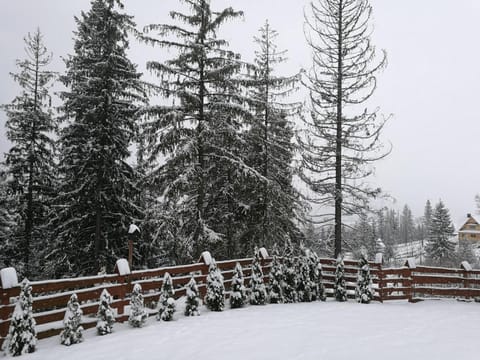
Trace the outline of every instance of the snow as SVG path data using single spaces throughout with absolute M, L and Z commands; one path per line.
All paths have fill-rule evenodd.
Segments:
M 468 271 L 472 271 L 473 269 L 471 265 L 470 265 L 468 261 L 462 261 L 461 266 L 464 270 Z
M 201 254 L 199 262 L 200 261 L 203 261 L 206 265 L 210 265 L 212 262 L 212 257 L 209 251 L 205 251 Z
M 7 289 L 12 288 L 18 285 L 18 279 L 17 274 L 15 268 L 11 267 L 7 267 L 0 270 L 0 273 L 1 285 L 3 289 Z
M 415 258 L 408 258 L 405 264 L 405 265 L 409 267 L 408 268 L 412 269 L 416 268 L 416 263 Z
M 131 224 L 129 227 L 128 234 L 133 234 L 137 232 L 138 232 L 139 234 L 140 230 L 135 224 Z
M 258 306 L 253 306 L 216 313 L 207 311 L 202 307 L 202 315 L 195 317 L 183 317 L 183 311 L 177 312 L 172 322 L 158 322 L 151 317 L 142 329 L 131 328 L 128 323 L 116 324 L 113 333 L 107 337 L 97 336 L 94 328 L 84 332 L 85 342 L 71 347 L 60 345 L 59 336 L 38 341 L 37 352 L 21 357 L 26 360 L 55 360 L 59 359 L 80 360 L 154 360 L 158 359 L 161 348 L 161 359 L 189 360 L 193 359 L 208 360 L 217 357 L 226 357 L 230 360 L 256 359 L 269 360 L 295 359 L 300 360 L 320 359 L 351 360 L 381 359 L 396 360 L 414 359 L 427 360 L 475 359 L 478 352 L 478 325 L 480 321 L 479 304 L 453 301 L 428 301 L 412 304 L 405 301 L 399 302 L 373 303 L 366 305 L 351 301 L 343 303 L 330 300 L 321 302 Z
M 120 275 L 127 275 L 131 273 L 130 270 L 128 262 L 126 259 L 118 259 L 116 263 L 116 267 L 119 274 Z
M 267 251 L 265 247 L 261 247 L 258 251 L 259 251 L 260 257 L 263 259 L 267 259 L 268 257 L 269 256 Z
M 381 253 L 376 253 L 375 256 L 375 264 L 383 264 L 383 254 Z

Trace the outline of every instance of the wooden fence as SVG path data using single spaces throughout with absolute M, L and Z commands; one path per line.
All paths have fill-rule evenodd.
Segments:
M 128 320 L 128 311 L 124 308 L 129 305 L 130 294 L 135 283 L 141 284 L 144 294 L 145 302 L 151 309 L 151 314 L 155 313 L 154 306 L 158 299 L 164 273 L 168 272 L 172 275 L 176 298 L 185 295 L 185 286 L 193 275 L 197 282 L 202 296 L 206 293 L 206 279 L 208 272 L 208 266 L 203 260 L 195 264 L 140 271 L 134 271 L 127 275 L 108 274 L 108 275 L 32 282 L 33 305 L 34 315 L 37 325 L 37 334 L 40 339 L 59 334 L 63 327 L 62 321 L 65 313 L 67 303 L 72 293 L 77 293 L 84 314 L 82 324 L 85 329 L 95 327 L 99 298 L 103 289 L 107 289 L 114 299 L 112 306 L 116 311 L 116 318 L 119 323 Z M 440 297 L 452 297 L 466 299 L 480 297 L 480 270 L 439 268 L 408 265 L 401 268 L 383 269 L 381 264 L 370 263 L 376 301 L 401 300 L 417 301 L 425 298 Z M 11 317 L 20 288 L 18 286 L 8 289 L 0 288 L 0 347 L 8 331 Z M 242 265 L 247 283 L 251 275 L 252 258 L 220 261 L 217 264 L 225 279 L 225 286 L 228 293 L 236 262 Z M 327 296 L 333 296 L 333 291 L 335 276 L 335 259 L 321 259 L 323 280 Z M 348 298 L 354 298 L 358 266 L 357 261 L 344 261 Z M 272 259 L 265 257 L 260 261 L 267 281 Z

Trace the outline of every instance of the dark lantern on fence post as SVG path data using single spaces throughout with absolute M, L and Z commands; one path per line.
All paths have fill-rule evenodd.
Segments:
M 140 235 L 140 229 L 135 224 L 131 224 L 129 227 L 128 234 L 128 250 L 129 248 L 128 260 L 130 271 L 132 271 L 133 255 L 133 246 L 135 241 L 137 241 Z

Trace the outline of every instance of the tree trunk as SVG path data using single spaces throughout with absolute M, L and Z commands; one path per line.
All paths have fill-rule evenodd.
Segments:
M 342 251 L 342 170 L 342 98 L 343 94 L 342 87 L 342 63 L 343 57 L 342 50 L 343 44 L 342 23 L 343 1 L 340 0 L 339 4 L 338 33 L 339 34 L 338 41 L 338 56 L 337 63 L 338 67 L 337 88 L 337 108 L 336 131 L 336 163 L 335 168 L 336 172 L 335 189 L 335 236 L 334 257 L 337 258 Z

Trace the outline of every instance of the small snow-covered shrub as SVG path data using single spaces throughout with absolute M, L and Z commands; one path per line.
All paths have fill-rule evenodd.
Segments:
M 296 272 L 298 276 L 297 286 L 298 300 L 304 302 L 311 302 L 313 297 L 312 283 L 310 280 L 310 270 L 308 262 L 308 257 L 305 255 L 296 259 Z
M 144 300 L 142 292 L 142 288 L 140 284 L 135 284 L 132 291 L 130 302 L 130 313 L 128 321 L 132 327 L 142 327 L 145 323 L 148 317 L 148 314 L 144 306 Z
M 255 305 L 266 305 L 267 295 L 266 289 L 263 278 L 263 271 L 260 262 L 260 255 L 258 250 L 255 246 L 254 257 L 252 265 L 252 272 L 250 282 L 250 304 Z
M 356 298 L 358 302 L 368 304 L 373 299 L 372 282 L 370 274 L 370 267 L 367 260 L 365 255 L 363 255 L 359 261 L 359 269 L 357 277 L 357 284 L 355 292 Z
M 101 294 L 100 298 L 100 302 L 97 314 L 97 323 L 96 328 L 99 335 L 104 335 L 112 333 L 114 322 L 115 324 L 115 318 L 113 309 L 111 308 L 111 304 L 113 300 L 112 297 L 106 289 L 104 289 Z
M 173 281 L 169 273 L 166 272 L 163 279 L 163 282 L 159 299 L 159 307 L 158 309 L 157 320 L 170 321 L 173 319 L 173 315 L 176 309 L 174 297 Z
M 277 255 L 274 255 L 271 265 L 271 269 L 269 275 L 268 292 L 268 296 L 270 303 L 284 303 L 284 290 L 285 282 L 284 267 L 279 261 Z
M 207 290 L 205 298 L 205 303 L 208 308 L 212 311 L 223 311 L 225 306 L 225 295 L 224 280 L 223 276 L 219 270 L 214 259 L 212 259 L 209 268 L 209 273 L 207 277 Z
M 66 311 L 63 322 L 64 325 L 64 329 L 61 334 L 61 343 L 67 346 L 74 344 L 79 343 L 83 341 L 83 336 L 82 334 L 83 328 L 81 325 L 81 317 L 83 312 L 81 310 L 77 295 L 74 292 L 71 296 L 68 302 Z
M 343 257 L 339 256 L 337 259 L 336 264 L 335 280 L 334 289 L 334 296 L 336 300 L 342 302 L 347 301 L 347 291 L 345 277 L 344 279 L 345 273 L 344 266 Z
M 189 282 L 186 286 L 186 299 L 185 316 L 196 316 L 200 315 L 199 309 L 201 300 L 200 300 L 198 287 L 193 275 Z
M 322 280 L 322 269 L 318 255 L 314 252 L 307 248 L 305 251 L 306 262 L 308 266 L 309 278 L 309 286 L 311 290 L 311 301 L 319 300 L 326 301 L 325 290 Z
M 21 289 L 20 294 L 13 313 L 7 337 L 2 349 L 12 356 L 18 356 L 24 354 L 31 353 L 35 351 L 36 344 L 37 340 L 35 327 L 36 323 L 33 317 L 32 305 L 33 299 L 31 292 L 32 289 L 27 279 L 24 279 L 20 285 Z
M 232 278 L 231 291 L 230 302 L 231 308 L 238 308 L 242 307 L 245 303 L 246 299 L 246 289 L 244 285 L 244 277 L 241 265 L 237 263 L 234 270 L 234 274 Z
M 285 303 L 293 303 L 298 301 L 298 295 L 297 291 L 298 283 L 298 276 L 295 265 L 295 260 L 290 256 L 285 256 L 285 276 L 284 297 Z

